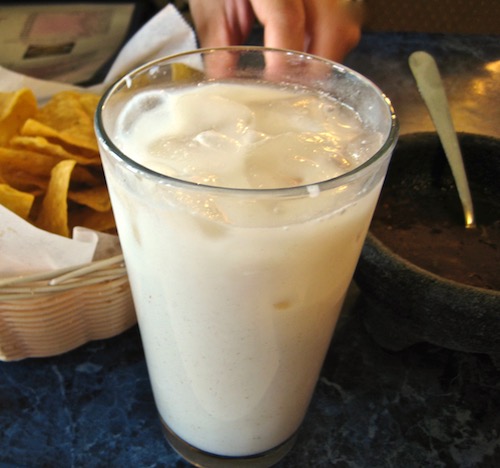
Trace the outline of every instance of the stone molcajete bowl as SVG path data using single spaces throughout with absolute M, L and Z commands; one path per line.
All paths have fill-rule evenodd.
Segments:
M 425 342 L 454 350 L 490 354 L 496 365 L 500 365 L 500 139 L 461 133 L 459 138 L 476 212 L 477 229 L 466 229 L 459 197 L 446 159 L 437 135 L 433 133 L 418 133 L 401 137 L 396 147 L 371 227 L 354 276 L 366 302 L 364 321 L 366 327 L 375 340 L 383 347 L 397 351 L 418 343 Z

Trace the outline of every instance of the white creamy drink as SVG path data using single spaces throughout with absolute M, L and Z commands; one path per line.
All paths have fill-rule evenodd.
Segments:
M 164 423 L 183 440 L 201 450 L 225 456 L 242 456 L 260 453 L 281 444 L 296 432 L 304 416 L 366 234 L 382 183 L 380 176 L 361 196 L 346 184 L 323 191 L 317 183 L 350 171 L 370 158 L 382 146 L 383 136 L 367 128 L 353 110 L 328 97 L 300 88 L 281 88 L 268 85 L 227 83 L 149 91 L 131 98 L 119 116 L 113 137 L 118 148 L 126 155 L 156 172 L 206 185 L 243 189 L 239 190 L 212 190 L 189 184 L 154 183 L 139 174 L 119 183 L 110 177 L 108 181 L 130 279 L 156 403 Z M 307 185 L 297 197 L 269 189 Z M 268 189 L 251 194 L 249 189 Z

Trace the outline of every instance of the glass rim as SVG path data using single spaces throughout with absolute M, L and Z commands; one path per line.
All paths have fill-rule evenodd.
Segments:
M 318 193 L 349 182 L 374 164 L 386 154 L 391 152 L 397 141 L 399 130 L 399 123 L 390 99 L 381 90 L 376 84 L 360 73 L 340 63 L 315 55 L 294 50 L 261 46 L 228 46 L 224 47 L 202 48 L 186 51 L 158 58 L 145 63 L 135 68 L 118 79 L 107 88 L 98 103 L 94 119 L 94 127 L 97 137 L 113 157 L 130 168 L 132 172 L 139 173 L 149 178 L 156 179 L 159 184 L 176 186 L 208 192 L 248 196 L 250 193 L 254 196 L 260 194 L 268 196 L 273 195 L 288 196 Z M 116 90 L 144 71 L 162 64 L 172 63 L 180 58 L 196 55 L 201 55 L 225 51 L 244 52 L 277 52 L 322 62 L 331 67 L 353 76 L 376 91 L 382 101 L 384 101 L 391 121 L 389 130 L 381 146 L 368 160 L 349 171 L 334 177 L 305 184 L 295 186 L 267 188 L 230 187 L 199 183 L 171 176 L 158 172 L 143 165 L 126 154 L 114 144 L 113 140 L 106 131 L 102 115 L 107 102 Z

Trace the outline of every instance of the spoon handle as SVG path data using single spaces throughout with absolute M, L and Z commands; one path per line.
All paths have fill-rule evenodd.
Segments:
M 435 126 L 452 171 L 464 212 L 466 228 L 475 227 L 475 219 L 472 200 L 458 140 L 453 124 L 447 98 L 437 65 L 433 57 L 425 52 L 419 51 L 411 54 L 409 58 L 409 65 L 417 84 L 418 89 L 428 109 Z

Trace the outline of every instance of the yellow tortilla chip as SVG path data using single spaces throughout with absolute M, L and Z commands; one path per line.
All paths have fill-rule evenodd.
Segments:
M 13 92 L 0 92 L 0 145 L 4 146 L 8 143 L 12 136 L 16 134 L 24 123 L 26 119 L 35 115 L 37 111 L 37 104 L 36 99 L 32 91 L 26 88 Z
M 0 183 L 0 204 L 24 219 L 28 219 L 29 214 L 35 198 L 33 194 L 28 193 L 17 190 L 6 184 Z
M 48 178 L 52 169 L 59 159 L 49 156 L 41 156 L 37 153 L 26 151 L 21 151 L 8 148 L 4 148 L 0 147 L 0 172 L 5 179 L 9 179 L 12 175 L 19 178 L 20 180 L 27 174 L 34 176 Z
M 187 65 L 182 63 L 175 63 L 171 65 L 172 81 L 188 81 L 193 82 L 195 78 L 200 79 L 204 76 L 203 72 Z
M 28 176 L 49 180 L 53 167 L 62 161 L 56 157 L 26 150 L 18 150 L 10 148 L 4 148 L 0 147 L 0 173 L 4 179 L 9 181 L 9 184 L 18 189 L 18 185 L 13 181 L 17 180 L 21 182 Z M 76 182 L 91 185 L 101 185 L 103 177 L 100 173 L 97 175 L 83 167 L 76 167 L 72 178 Z
M 61 145 L 54 142 L 51 142 L 46 138 L 42 136 L 29 136 L 19 135 L 13 137 L 10 141 L 10 146 L 15 149 L 26 150 L 54 156 L 60 159 L 71 159 L 82 165 L 88 165 L 101 166 L 100 154 L 92 152 L 88 154 L 82 154 L 82 151 L 76 152 L 69 151 Z
M 77 162 L 71 160 L 60 161 L 52 170 L 50 181 L 48 188 L 43 200 L 42 205 L 35 224 L 40 228 L 58 235 L 69 237 L 67 196 L 71 174 Z
M 69 222 L 71 226 L 83 226 L 98 231 L 102 232 L 115 233 L 116 229 L 115 222 L 112 210 L 104 212 L 99 212 L 86 207 L 81 207 L 77 210 L 70 210 L 70 220 Z
M 87 206 L 92 209 L 99 212 L 105 212 L 111 210 L 111 204 L 108 191 L 106 186 L 104 185 L 98 187 L 93 187 L 89 189 L 78 191 L 70 191 L 68 195 L 69 199 L 81 205 Z
M 92 150 L 98 152 L 97 142 L 95 136 L 93 122 L 95 109 L 99 100 L 99 96 L 68 91 L 56 93 L 48 103 L 41 107 L 32 119 L 40 124 L 39 128 L 44 133 L 38 133 L 38 135 L 50 137 L 55 137 L 68 144 Z M 25 135 L 27 134 L 24 126 L 22 131 Z
M 45 105 L 38 106 L 33 92 L 26 88 L 14 92 L 0 93 L 0 202 L 42 229 L 67 237 L 73 224 L 109 232 L 115 229 L 114 219 L 105 180 L 93 124 L 95 111 L 100 97 L 90 93 L 70 91 L 55 94 Z

